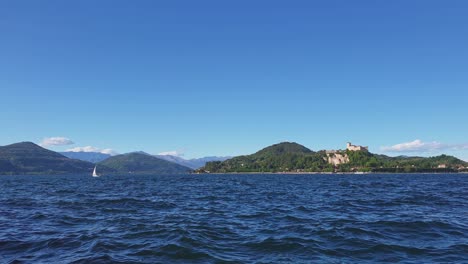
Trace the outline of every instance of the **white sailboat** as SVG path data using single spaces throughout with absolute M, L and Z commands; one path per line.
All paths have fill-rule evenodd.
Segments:
M 98 177 L 101 175 L 98 175 L 96 171 L 96 167 L 95 165 L 92 175 L 94 177 Z

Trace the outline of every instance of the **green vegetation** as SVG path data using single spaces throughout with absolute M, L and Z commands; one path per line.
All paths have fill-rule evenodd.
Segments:
M 467 163 L 452 156 L 443 155 L 435 157 L 426 158 L 422 157 L 390 157 L 383 155 L 374 154 L 367 151 L 340 151 L 328 155 L 332 156 L 339 154 L 349 157 L 349 162 L 334 166 L 328 163 L 328 158 L 325 151 L 314 152 L 296 143 L 287 143 L 289 142 L 273 145 L 261 150 L 254 154 L 250 155 L 236 157 L 222 162 L 209 162 L 197 172 L 225 173 L 238 172 L 334 172 L 387 172 L 400 173 L 423 172 L 451 172 L 466 171 Z M 443 164 L 445 167 L 438 167 Z
M 426 158 L 424 157 L 405 157 L 407 156 L 392 157 L 381 155 L 373 154 L 369 152 L 357 151 L 358 152 L 346 151 L 346 153 L 350 159 L 349 163 L 339 165 L 336 170 L 345 172 L 350 171 L 362 171 L 385 172 L 401 173 L 422 172 L 452 172 L 463 171 L 468 164 L 465 162 L 452 156 L 444 155 Z M 445 169 L 444 167 L 439 168 L 439 165 L 445 165 Z
M 126 174 L 130 173 L 135 174 L 178 174 L 190 172 L 191 170 L 190 168 L 177 164 L 164 160 L 160 159 L 150 155 L 139 153 L 129 153 L 111 157 L 97 164 L 97 169 L 99 173 L 117 173 Z
M 7 174 L 11 175 L 16 174 L 56 174 L 79 173 L 91 173 L 92 169 L 94 165 L 92 163 L 68 158 L 60 154 L 43 148 L 31 142 L 22 142 L 0 147 L 0 174 Z
M 333 166 L 327 163 L 324 157 L 326 152 L 314 152 L 304 146 L 294 143 L 285 142 L 271 146 L 261 150 L 254 154 L 245 156 L 241 156 L 230 159 L 223 162 L 208 162 L 205 167 L 200 170 L 205 171 L 222 173 L 237 172 L 304 172 L 327 171 L 333 171 Z

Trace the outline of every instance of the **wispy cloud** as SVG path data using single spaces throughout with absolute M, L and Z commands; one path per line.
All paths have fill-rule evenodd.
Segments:
M 70 145 L 74 144 L 74 142 L 68 138 L 64 137 L 51 137 L 47 138 L 44 138 L 40 144 L 42 147 L 59 146 Z
M 74 152 L 96 152 L 105 154 L 114 155 L 118 154 L 117 152 L 113 150 L 108 148 L 106 149 L 101 149 L 96 147 L 90 146 L 87 146 L 83 147 L 77 147 L 68 149 L 65 151 Z
M 158 153 L 158 155 L 167 155 L 180 157 L 184 156 L 184 153 L 180 151 L 175 150 L 173 151 L 169 151 Z
M 445 150 L 461 150 L 468 149 L 468 143 L 452 144 L 445 144 L 437 141 L 427 142 L 418 139 L 413 141 L 409 142 L 400 143 L 392 146 L 387 146 L 381 147 L 381 151 L 386 152 L 422 152 L 420 153 L 427 152 L 435 152 Z

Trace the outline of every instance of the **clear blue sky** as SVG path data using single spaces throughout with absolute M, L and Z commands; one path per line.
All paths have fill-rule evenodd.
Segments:
M 381 147 L 420 140 L 414 148 L 395 148 L 391 155 L 431 155 L 445 152 L 468 160 L 468 12 L 468 1 L 432 1 L 426 0 L 396 1 L 240 1 L 43 1 L 0 1 L 0 145 L 21 141 L 40 142 L 47 137 L 67 137 L 76 144 L 50 147 L 55 150 L 86 146 L 113 149 L 121 153 L 140 149 L 152 153 L 177 150 L 187 157 L 248 154 L 268 145 L 282 141 L 296 141 L 314 150 L 343 148 L 347 141 L 369 146 L 372 152 L 387 152 Z

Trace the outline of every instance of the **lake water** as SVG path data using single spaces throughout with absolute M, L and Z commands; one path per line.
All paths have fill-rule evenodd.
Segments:
M 83 175 L 65 176 L 0 176 L 0 263 L 243 263 L 373 263 L 377 262 L 430 263 L 468 263 L 468 175 L 246 175 L 104 176 L 98 179 Z

